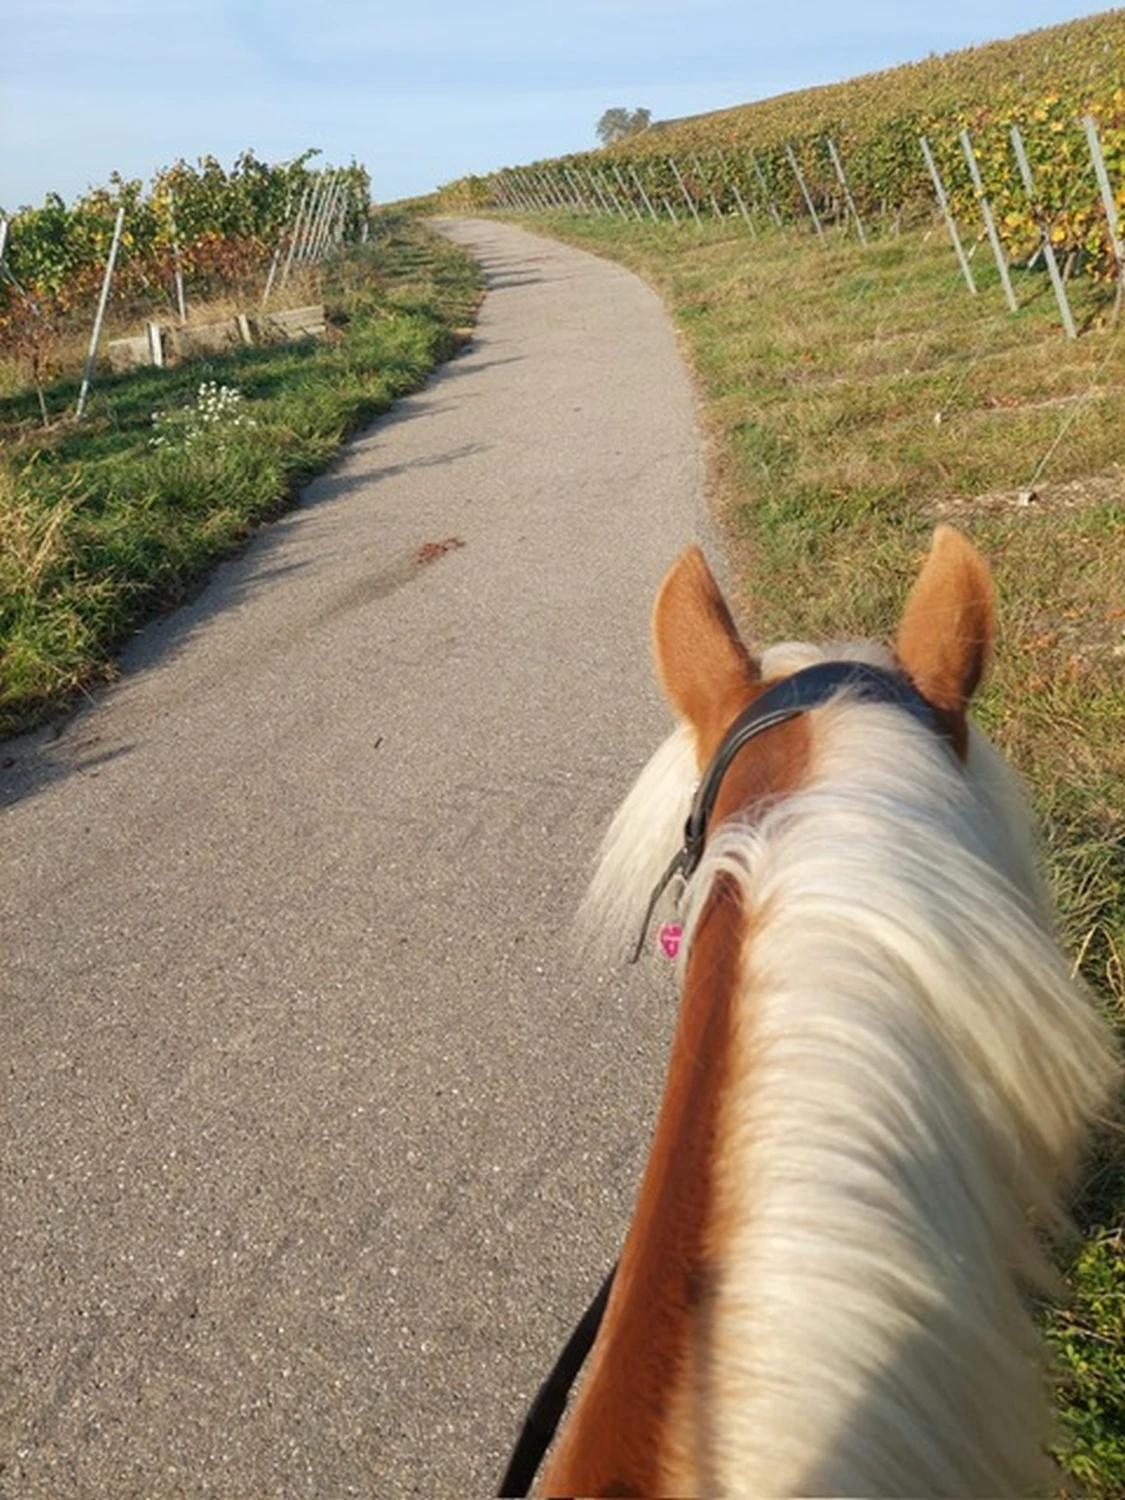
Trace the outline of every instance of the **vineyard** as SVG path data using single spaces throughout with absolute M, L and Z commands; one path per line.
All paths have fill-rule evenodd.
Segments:
M 1125 9 L 850 81 L 658 126 L 604 149 L 460 180 L 440 190 L 444 208 L 575 209 L 672 220 L 743 215 L 754 225 L 806 222 L 899 226 L 933 212 L 934 185 L 919 141 L 928 140 L 955 218 L 968 227 L 980 225 L 980 199 L 961 138 L 967 130 L 1002 245 L 1013 261 L 1034 254 L 1045 232 L 1070 269 L 1106 279 L 1119 275 L 1120 245 L 1092 163 L 1085 117 L 1093 120 L 1118 218 L 1125 209 Z M 1012 146 L 1011 127 L 1020 128 L 1035 186 L 1029 195 Z
M 478 298 L 478 273 L 465 256 L 403 215 L 372 215 L 367 241 L 331 258 L 319 276 L 331 323 L 330 337 L 246 346 L 166 368 L 137 368 L 109 377 L 82 423 L 55 421 L 47 431 L 35 421 L 32 392 L 0 393 L 0 737 L 33 727 L 112 675 L 114 653 L 139 623 L 189 596 L 216 561 L 243 544 L 256 525 L 284 508 L 304 483 L 329 462 L 347 436 L 425 378 L 434 365 L 456 349 Z M 72 412 L 76 381 L 51 388 L 54 405 Z
M 290 248 L 315 209 L 318 228 L 336 241 L 360 239 L 367 221 L 370 179 L 357 164 L 337 170 L 315 168 L 313 150 L 284 165 L 266 164 L 247 151 L 226 171 L 215 158 L 203 157 L 195 167 L 181 160 L 155 177 L 146 193 L 142 182 L 113 175 L 109 187 L 95 189 L 69 207 L 54 193 L 38 208 L 25 208 L 0 223 L 0 350 L 38 384 L 58 373 L 61 348 L 68 334 L 83 319 L 87 329 L 114 241 L 119 212 L 123 215 L 113 285 L 114 305 L 124 317 L 172 311 L 182 322 L 189 302 L 224 295 L 261 297 L 271 269 Z

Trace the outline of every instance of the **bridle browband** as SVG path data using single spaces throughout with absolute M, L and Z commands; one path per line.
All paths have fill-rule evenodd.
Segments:
M 844 690 L 860 701 L 902 708 L 941 739 L 953 744 L 949 723 L 904 675 L 867 663 L 837 660 L 818 663 L 770 684 L 729 727 L 696 791 L 685 826 L 683 843 L 652 894 L 631 963 L 638 962 L 656 903 L 677 874 L 686 882 L 694 874 L 702 858 L 710 820 L 725 775 L 737 754 L 749 741 L 773 727 L 814 708 L 820 707 Z M 615 1264 L 580 1321 L 533 1402 L 511 1456 L 499 1490 L 499 1496 L 525 1496 L 559 1425 L 571 1387 L 598 1332 L 616 1270 Z
M 674 876 L 687 881 L 701 862 L 710 819 L 725 775 L 737 754 L 750 740 L 781 723 L 828 702 L 837 693 L 846 689 L 857 700 L 902 708 L 943 739 L 949 737 L 948 728 L 937 710 L 906 677 L 887 669 L 856 661 L 835 660 L 817 663 L 771 684 L 732 722 L 696 790 L 685 827 L 683 843 L 652 893 L 630 963 L 635 964 L 640 958 L 655 906 Z

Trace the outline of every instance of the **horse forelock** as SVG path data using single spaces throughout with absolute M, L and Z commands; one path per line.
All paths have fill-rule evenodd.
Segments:
M 686 820 L 701 772 L 694 735 L 682 724 L 671 733 L 649 759 L 610 822 L 597 852 L 593 876 L 578 914 L 578 927 L 594 960 L 615 959 L 636 937 L 651 894 L 682 842 Z M 769 649 L 762 657 L 763 684 L 821 660 L 852 659 L 886 667 L 893 665 L 893 655 L 883 647 L 868 642 L 852 642 L 829 648 L 789 642 Z M 678 891 L 669 890 L 661 911 L 671 916 Z
M 693 737 L 685 727 L 679 727 L 666 739 L 649 760 L 610 823 L 598 851 L 595 872 L 578 915 L 579 930 L 594 960 L 618 958 L 627 941 L 634 941 L 653 890 L 682 842 L 684 827 L 699 774 Z

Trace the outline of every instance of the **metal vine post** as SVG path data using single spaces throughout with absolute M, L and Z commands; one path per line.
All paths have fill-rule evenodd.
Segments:
M 1034 205 L 1034 186 L 1030 167 L 1019 128 L 1014 123 L 1010 129 L 1010 137 L 1031 210 L 1042 235 L 1042 248 L 1064 327 L 1068 336 L 1073 339 L 1077 338 L 1077 332 L 1051 241 L 1050 226 L 1045 220 L 1041 222 Z
M 1006 256 L 1002 247 L 989 200 L 986 193 L 968 130 L 964 128 L 960 133 L 960 142 L 982 213 L 991 248 L 1010 311 L 1014 313 L 1018 312 L 1019 306 L 1012 287 Z
M 919 143 L 935 189 L 936 196 L 964 278 L 971 294 L 975 296 L 978 292 L 948 199 L 942 179 L 927 138 L 920 135 Z
M 75 420 L 82 420 L 93 375 L 97 352 L 125 217 L 125 205 L 120 203 L 117 212 L 113 235 L 100 295 L 75 414 Z

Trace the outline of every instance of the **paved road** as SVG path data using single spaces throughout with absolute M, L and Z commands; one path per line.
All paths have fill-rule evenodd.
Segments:
M 527 1399 L 616 1251 L 647 1140 L 673 1014 L 667 974 L 590 975 L 567 929 L 601 824 L 667 724 L 647 662 L 647 612 L 663 567 L 704 526 L 691 395 L 659 303 L 627 272 L 504 226 L 460 221 L 446 231 L 481 257 L 490 287 L 472 348 L 367 434 L 192 605 L 136 638 L 119 685 L 62 731 L 1 746 L 3 1187 L 0 1225 L 0 1490 L 6 1497 L 321 1497 L 490 1492 Z

